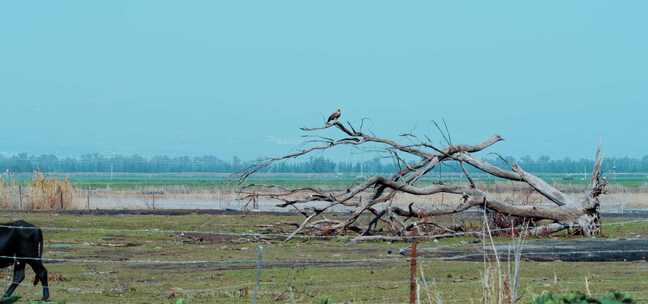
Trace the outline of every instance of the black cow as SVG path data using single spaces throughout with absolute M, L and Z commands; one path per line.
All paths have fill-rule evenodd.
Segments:
M 20 220 L 12 223 L 0 224 L 0 269 L 14 265 L 13 279 L 12 283 L 5 293 L 3 297 L 10 297 L 18 286 L 23 280 L 25 276 L 25 264 L 30 265 L 36 275 L 34 282 L 34 287 L 40 281 L 43 287 L 43 302 L 49 298 L 48 277 L 47 271 L 43 265 L 41 258 L 43 251 L 43 238 L 41 229 L 24 221 Z

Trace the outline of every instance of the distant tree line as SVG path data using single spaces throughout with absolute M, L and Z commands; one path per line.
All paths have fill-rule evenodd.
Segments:
M 228 173 L 237 172 L 254 162 L 244 161 L 235 156 L 230 160 L 224 160 L 214 156 L 181 156 L 177 157 L 163 156 L 144 157 L 136 155 L 116 155 L 88 154 L 77 157 L 59 157 L 50 154 L 36 155 L 22 153 L 17 155 L 7 156 L 0 155 L 0 170 L 21 173 L 37 171 L 48 172 L 113 172 L 146 173 L 203 172 Z M 285 162 L 274 165 L 264 170 L 265 172 L 280 173 L 383 173 L 394 172 L 398 165 L 390 159 L 382 158 L 375 158 L 370 160 L 353 162 L 347 161 L 336 161 L 322 157 L 314 157 L 309 159 Z M 576 173 L 589 172 L 594 164 L 592 159 L 552 159 L 546 155 L 536 158 L 526 156 L 518 159 L 509 157 L 505 159 L 491 158 L 488 160 L 504 168 L 515 162 L 519 163 L 526 171 L 542 173 Z M 625 173 L 648 172 L 648 155 L 641 158 L 606 158 L 604 164 L 604 170 L 608 172 Z M 461 172 L 459 167 L 455 165 L 445 165 L 440 169 L 449 172 Z

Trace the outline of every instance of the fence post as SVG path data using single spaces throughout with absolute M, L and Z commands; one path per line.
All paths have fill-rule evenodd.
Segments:
M 90 186 L 88 186 L 87 191 L 87 208 L 89 211 L 90 207 L 90 196 L 91 190 Z
M 60 206 L 61 210 L 64 210 L 64 204 L 63 195 L 63 191 L 61 187 L 60 186 L 58 187 L 60 199 Z
M 23 208 L 22 190 L 22 185 L 20 185 L 18 186 L 19 194 L 19 209 L 22 210 Z
M 417 262 L 416 260 L 417 256 L 417 242 L 415 238 L 411 243 L 410 250 L 410 304 L 417 304 L 417 284 L 416 280 Z
M 262 255 L 263 247 L 257 244 L 256 249 L 256 277 L 255 281 L 256 283 L 255 287 L 253 291 L 252 304 L 256 304 L 257 302 L 257 297 L 258 291 L 260 288 L 260 284 L 262 265 Z

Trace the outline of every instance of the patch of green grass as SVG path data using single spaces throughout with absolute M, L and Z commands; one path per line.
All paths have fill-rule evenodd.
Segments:
M 534 299 L 533 304 L 630 304 L 637 303 L 629 296 L 620 292 L 611 292 L 601 297 L 595 297 L 589 296 L 582 292 L 570 292 L 563 294 L 555 294 L 550 292 L 546 292 Z
M 608 219 L 602 218 L 602 232 L 605 237 L 617 239 L 622 238 L 627 238 L 648 237 L 648 220 L 644 219 L 626 219 L 620 218 Z
M 20 301 L 20 296 L 16 295 L 12 295 L 11 297 L 3 297 L 0 301 L 0 303 L 5 304 L 10 304 L 18 302 L 19 299 Z

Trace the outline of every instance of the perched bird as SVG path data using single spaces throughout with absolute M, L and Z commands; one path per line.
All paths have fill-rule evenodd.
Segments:
M 337 111 L 331 114 L 328 119 L 327 122 L 327 124 L 330 124 L 336 121 L 340 118 L 341 114 L 341 110 L 339 109 L 337 109 Z

